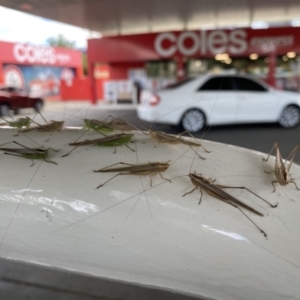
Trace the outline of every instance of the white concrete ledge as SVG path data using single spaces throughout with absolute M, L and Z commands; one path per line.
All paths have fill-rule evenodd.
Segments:
M 55 161 L 58 165 L 36 160 L 33 168 L 29 159 L 0 154 L 0 205 L 0 257 L 25 261 L 103 277 L 148 285 L 216 299 L 299 299 L 300 292 L 299 277 L 300 262 L 299 257 L 300 235 L 300 193 L 293 184 L 278 188 L 274 194 L 271 181 L 275 180 L 273 174 L 265 174 L 264 170 L 273 170 L 274 158 L 265 163 L 261 162 L 264 154 L 228 145 L 206 141 L 201 142 L 212 153 L 206 153 L 200 148 L 198 152 L 207 159 L 194 158 L 194 152 L 184 145 L 156 145 L 147 136 L 140 133 L 135 134 L 136 144 L 130 144 L 137 152 L 120 145 L 115 155 L 112 147 L 80 146 L 67 157 L 60 157 L 71 149 L 68 143 L 75 141 L 82 131 L 66 129 L 53 134 L 47 143 L 47 134 L 31 133 L 14 137 L 15 130 L 0 129 L 0 143 L 15 140 L 31 148 L 39 145 L 61 150 L 56 153 L 50 150 L 49 160 Z M 204 193 L 201 205 L 198 205 L 200 194 L 199 190 L 182 198 L 183 194 L 192 189 L 193 185 L 187 176 L 173 179 L 187 174 L 196 171 L 207 177 L 216 179 L 216 183 L 231 186 L 245 186 L 272 203 L 279 203 L 278 208 L 272 208 L 246 191 L 225 190 L 262 213 L 264 218 L 245 211 L 251 219 L 268 234 L 267 240 L 250 221 L 237 209 Z M 172 164 L 163 176 L 173 180 L 164 184 L 159 175 L 153 179 L 153 188 L 149 190 L 149 176 L 119 176 L 99 189 L 95 189 L 99 184 L 112 177 L 115 173 L 96 173 L 92 171 L 121 161 L 134 164 L 170 160 Z M 295 178 L 300 178 L 300 167 L 292 166 L 292 173 Z M 89 139 L 99 138 L 98 133 L 84 136 Z

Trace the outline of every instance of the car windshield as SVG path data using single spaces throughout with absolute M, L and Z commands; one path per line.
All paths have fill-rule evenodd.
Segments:
M 185 79 L 184 79 L 176 82 L 172 84 L 166 86 L 164 89 L 165 90 L 175 89 L 184 85 L 195 79 L 195 77 L 190 77 Z

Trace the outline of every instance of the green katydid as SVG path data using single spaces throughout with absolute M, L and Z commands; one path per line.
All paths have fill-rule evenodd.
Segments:
M 67 156 L 78 147 L 80 146 L 89 145 L 103 146 L 114 147 L 115 149 L 114 153 L 116 153 L 116 146 L 120 146 L 124 145 L 130 149 L 135 152 L 136 151 L 127 145 L 130 142 L 134 135 L 132 134 L 114 134 L 116 135 L 112 135 L 101 138 L 90 140 L 85 140 L 80 142 L 69 143 L 69 145 L 74 146 L 75 146 L 73 149 L 66 154 L 61 157 L 63 157 Z
M 1 119 L 3 119 L 9 126 L 14 128 L 18 128 L 19 130 L 17 134 L 18 136 L 20 131 L 20 130 L 22 127 L 26 127 L 30 126 L 31 122 L 31 119 L 27 117 L 25 118 L 20 118 L 15 120 L 9 121 L 5 119 L 2 116 Z
M 105 122 L 100 121 L 95 119 L 84 119 L 85 126 L 89 129 L 92 129 L 103 134 L 102 132 L 111 132 L 115 130 L 111 128 L 110 128 L 105 125 Z
M 89 129 L 93 129 L 97 131 L 110 132 L 115 131 L 113 130 L 118 130 L 123 132 L 128 131 L 138 130 L 137 128 L 126 121 L 122 119 L 118 118 L 115 118 L 111 116 L 108 116 L 107 118 L 102 121 L 94 119 L 84 119 L 85 126 L 89 128 Z
M 0 145 L 0 150 L 5 152 L 2 154 L 8 155 L 17 156 L 29 159 L 33 160 L 32 161 L 32 167 L 34 164 L 34 159 L 41 159 L 49 163 L 57 164 L 57 163 L 53 161 L 47 160 L 48 154 L 49 156 L 49 150 L 52 150 L 56 152 L 60 151 L 52 148 L 42 148 L 44 147 L 31 148 L 23 145 L 15 141 L 13 141 Z M 19 145 L 23 148 L 9 148 L 1 147 L 4 145 L 9 144 L 12 143 Z
M 25 118 L 19 118 L 15 120 L 9 121 L 5 119 L 2 116 L 1 119 L 2 119 L 6 122 L 7 122 L 10 127 L 20 128 L 24 127 L 28 127 L 30 125 L 31 121 L 31 119 L 27 117 Z

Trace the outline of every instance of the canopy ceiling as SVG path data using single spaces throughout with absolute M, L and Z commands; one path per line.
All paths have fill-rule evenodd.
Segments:
M 277 22 L 287 22 L 293 19 L 300 18 L 300 0 L 264 0 L 0 0 L 0 5 L 17 10 L 27 12 L 39 16 L 82 27 L 95 31 L 99 31 L 104 35 L 108 35 L 141 33 L 174 30 L 197 29 L 212 27 L 241 26 L 250 26 L 251 23 L 256 21 Z

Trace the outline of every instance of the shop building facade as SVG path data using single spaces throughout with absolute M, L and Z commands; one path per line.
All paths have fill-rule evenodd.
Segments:
M 43 46 L 38 46 L 30 44 L 18 43 L 13 43 L 0 41 L 0 84 L 21 88 L 36 96 L 51 99 L 61 99 L 61 84 L 68 86 L 73 86 L 73 81 L 83 76 L 82 59 L 82 55 L 80 51 L 63 48 Z
M 106 99 L 114 101 L 134 97 L 134 91 L 135 87 L 155 89 L 185 77 L 199 75 L 208 71 L 217 72 L 226 70 L 236 72 L 251 74 L 265 80 L 271 85 L 281 89 L 300 91 L 300 85 L 299 81 L 300 69 L 300 27 L 277 27 L 279 28 L 257 29 L 245 28 L 187 31 L 178 31 L 107 37 L 88 40 L 89 78 L 93 103 L 98 99 Z

